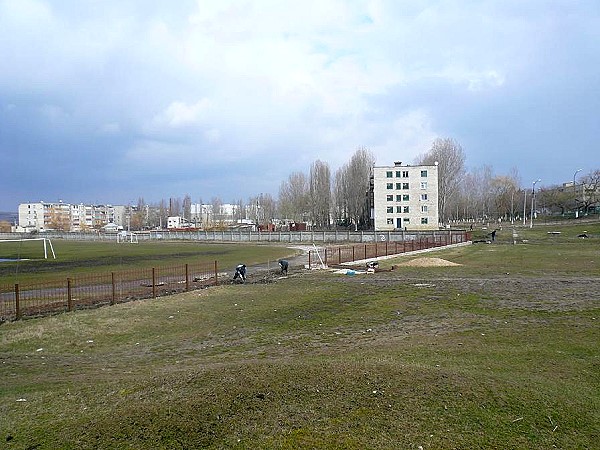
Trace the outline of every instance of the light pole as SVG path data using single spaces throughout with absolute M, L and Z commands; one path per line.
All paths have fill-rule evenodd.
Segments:
M 526 203 L 527 191 L 528 190 L 524 189 L 524 199 L 523 216 L 523 225 L 525 228 L 526 224 Z
M 532 185 L 532 192 L 531 207 L 530 224 L 530 228 L 534 227 L 533 226 L 534 207 L 535 199 L 535 187 L 536 183 L 542 181 L 539 179 L 537 180 L 535 180 Z
M 575 214 L 575 218 L 578 218 L 578 209 L 576 195 L 576 181 L 575 181 L 577 173 L 578 173 L 584 169 L 581 169 L 581 168 L 576 170 L 573 176 L 573 187 L 574 191 L 575 209 L 576 207 Z
M 511 224 L 515 225 L 514 224 L 514 192 L 515 194 L 514 187 L 511 193 Z

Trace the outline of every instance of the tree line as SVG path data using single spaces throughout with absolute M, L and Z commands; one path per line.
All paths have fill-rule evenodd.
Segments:
M 531 210 L 554 214 L 565 214 L 570 211 L 586 213 L 594 209 L 600 202 L 600 169 L 581 176 L 579 185 L 538 187 L 538 191 L 534 193 L 527 187 L 522 187 L 518 171 L 515 167 L 508 174 L 495 175 L 491 164 L 467 171 L 465 151 L 456 140 L 449 138 L 436 138 L 427 152 L 418 156 L 413 163 L 417 165 L 438 165 L 438 180 L 439 220 L 442 225 L 449 223 L 500 220 L 520 220 L 526 218 Z M 327 161 L 317 160 L 312 163 L 307 173 L 299 171 L 293 172 L 280 184 L 277 198 L 268 193 L 252 196 L 246 200 L 238 199 L 230 203 L 235 204 L 234 221 L 246 219 L 265 226 L 277 219 L 289 222 L 306 222 L 319 229 L 338 227 L 353 229 L 365 229 L 370 227 L 370 213 L 368 199 L 370 180 L 376 159 L 373 153 L 365 147 L 359 147 L 347 162 L 333 173 Z M 182 199 L 161 200 L 157 205 L 148 206 L 141 197 L 131 218 L 131 229 L 165 226 L 167 217 L 178 215 L 192 221 L 191 205 L 192 200 L 189 194 Z M 223 203 L 219 197 L 213 197 L 208 204 L 217 212 Z

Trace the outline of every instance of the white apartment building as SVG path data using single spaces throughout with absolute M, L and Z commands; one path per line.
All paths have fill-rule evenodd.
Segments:
M 191 222 L 196 227 L 206 227 L 213 226 L 217 224 L 231 224 L 235 222 L 235 217 L 239 210 L 239 206 L 235 204 L 220 204 L 215 212 L 214 205 L 208 204 L 198 204 L 190 204 L 190 210 Z
M 18 210 L 18 231 L 44 231 L 52 229 L 62 228 L 70 229 L 71 205 L 62 202 L 50 203 L 43 202 L 20 204 Z
M 18 210 L 18 230 L 23 232 L 56 230 L 65 231 L 87 231 L 100 229 L 107 224 L 114 223 L 118 226 L 125 227 L 127 219 L 130 214 L 130 207 L 126 206 L 98 205 L 71 204 L 60 202 L 42 202 L 20 204 Z
M 439 228 L 438 205 L 438 166 L 416 166 L 404 165 L 400 162 L 395 162 L 394 166 L 374 167 L 373 172 L 371 192 L 371 218 L 375 230 L 382 231 L 406 229 L 411 230 L 435 230 Z

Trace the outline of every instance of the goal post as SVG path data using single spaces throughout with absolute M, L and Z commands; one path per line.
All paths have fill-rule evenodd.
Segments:
M 117 234 L 117 243 L 135 243 L 135 244 L 139 243 L 137 234 L 130 232 L 123 231 Z
M 39 248 L 43 248 L 44 259 L 48 259 L 48 249 L 51 253 L 54 260 L 56 256 L 51 240 L 48 238 L 28 238 L 23 239 L 0 239 L 0 244 L 6 244 L 2 247 L 9 247 L 5 248 L 0 247 L 0 260 L 6 256 L 6 259 L 34 259 L 35 255 Z M 23 245 L 33 242 L 39 242 L 41 241 L 42 245 L 33 246 L 27 245 L 24 249 Z M 30 256 L 29 258 L 21 258 L 24 253 Z

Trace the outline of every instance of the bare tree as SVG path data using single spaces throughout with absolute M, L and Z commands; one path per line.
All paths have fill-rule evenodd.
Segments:
M 223 203 L 220 197 L 216 196 L 211 198 L 211 204 L 212 212 L 210 221 L 212 226 L 217 226 L 217 225 L 221 226 L 223 223 L 223 218 L 222 214 L 221 209 Z
M 52 206 L 50 209 L 50 218 L 49 223 L 50 227 L 54 230 L 61 231 L 70 231 L 70 214 L 69 210 L 61 205 L 62 206 Z M 97 229 L 106 224 L 105 220 L 97 223 Z
M 581 193 L 577 192 L 577 203 L 581 205 L 582 210 L 584 214 L 588 214 L 588 211 L 600 203 L 600 170 L 597 169 L 582 178 L 582 188 Z
M 518 178 L 510 176 L 497 176 L 491 179 L 490 186 L 494 201 L 495 207 L 495 214 L 490 214 L 495 218 L 513 219 L 518 208 L 516 208 L 519 198 L 518 194 L 520 191 Z
M 183 217 L 189 222 L 191 222 L 191 207 L 192 203 L 191 196 L 187 193 L 184 197 L 182 206 L 183 210 Z
M 127 214 L 129 215 L 129 226 L 131 230 L 141 230 L 148 226 L 149 223 L 148 208 L 144 201 L 143 197 L 139 197 L 137 203 L 135 207 L 128 206 Z
M 331 177 L 329 167 L 327 163 L 317 160 L 311 165 L 309 179 L 309 192 L 311 216 L 311 220 L 317 227 L 324 228 L 329 228 L 330 224 L 331 198 Z
M 488 218 L 492 210 L 495 210 L 492 185 L 493 174 L 491 166 L 486 165 L 465 174 L 453 201 L 453 208 L 447 207 L 448 215 L 456 214 L 455 218 L 458 220 L 482 220 Z
M 443 222 L 450 218 L 451 213 L 448 209 L 449 204 L 456 199 L 456 197 L 459 192 L 461 183 L 465 174 L 465 154 L 463 149 L 459 143 L 449 138 L 439 138 L 434 141 L 430 150 L 417 158 L 417 164 L 424 165 L 431 165 L 438 164 L 438 191 L 440 218 Z
M 572 189 L 566 189 L 562 186 L 554 185 L 555 186 L 544 187 L 540 188 L 536 194 L 538 204 L 544 205 L 544 208 L 551 213 L 558 213 L 563 216 L 567 210 L 576 208 Z
M 258 198 L 260 225 L 268 225 L 272 223 L 276 215 L 277 207 L 277 203 L 275 199 L 269 194 L 262 194 L 262 192 Z
M 279 208 L 282 218 L 289 219 L 298 222 L 302 222 L 307 220 L 307 215 L 309 210 L 308 203 L 308 182 L 304 173 L 300 172 L 295 172 L 289 175 L 288 180 L 282 182 L 279 191 Z
M 233 203 L 236 205 L 234 213 L 234 222 L 239 223 L 244 219 L 246 218 L 245 215 L 245 208 L 244 201 L 241 199 L 237 200 L 239 201 Z
M 182 203 L 180 198 L 172 198 L 172 196 L 169 200 L 169 216 L 173 217 L 174 216 L 180 216 L 181 214 L 181 205 Z
M 333 189 L 334 215 L 335 224 L 342 224 L 347 225 L 349 221 L 348 206 L 348 197 L 347 193 L 348 189 L 348 179 L 346 165 L 336 170 Z
M 370 183 L 370 179 L 372 175 L 375 162 L 375 158 L 371 151 L 363 147 L 359 147 L 351 158 L 348 164 L 341 168 L 344 172 L 341 176 L 345 187 L 346 205 L 349 219 L 355 224 L 355 228 L 364 227 L 368 226 L 369 221 L 368 195 Z
M 163 199 L 161 199 L 158 210 L 158 226 L 162 228 L 166 228 L 167 224 L 167 218 L 169 214 L 170 210 L 167 207 L 166 201 Z

